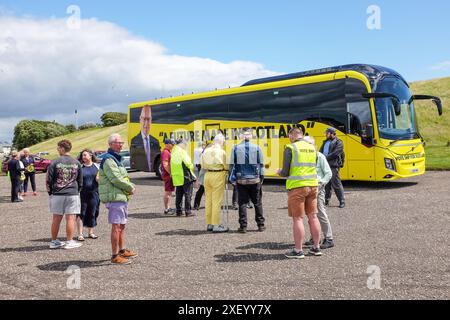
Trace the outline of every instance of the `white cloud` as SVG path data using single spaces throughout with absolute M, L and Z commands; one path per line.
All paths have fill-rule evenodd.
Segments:
M 444 61 L 433 66 L 430 69 L 434 71 L 443 71 L 450 70 L 450 60 L 446 61 Z
M 14 128 L 16 124 L 20 121 L 25 119 L 26 118 L 10 117 L 0 117 L 0 144 L 4 142 L 6 142 L 10 143 L 12 140 Z
M 277 74 L 266 69 L 260 64 L 248 61 L 236 61 L 229 63 L 224 63 L 210 59 L 183 56 L 171 54 L 160 44 L 135 36 L 123 28 L 112 23 L 101 21 L 95 19 L 83 20 L 80 29 L 69 29 L 65 19 L 38 20 L 33 18 L 22 18 L 11 16 L 0 16 L 0 118 L 5 123 L 5 119 L 32 118 L 60 120 L 64 123 L 74 122 L 74 108 L 79 109 L 80 123 L 88 121 L 98 122 L 100 114 L 106 111 L 125 111 L 129 103 L 162 96 L 177 95 L 185 92 L 200 91 L 239 85 L 250 79 Z M 11 126 L 1 126 L 0 136 L 12 135 Z

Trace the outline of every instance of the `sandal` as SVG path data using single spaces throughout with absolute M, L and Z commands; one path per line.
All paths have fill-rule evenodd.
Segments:
M 98 236 L 94 234 L 89 234 L 89 238 L 94 239 L 98 239 Z
M 77 241 L 81 242 L 85 241 L 85 237 L 84 239 L 83 235 L 80 235 L 77 237 Z

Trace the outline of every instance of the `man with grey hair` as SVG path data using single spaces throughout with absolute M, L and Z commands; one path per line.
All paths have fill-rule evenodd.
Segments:
M 239 215 L 239 222 L 240 226 L 238 232 L 243 233 L 247 233 L 247 206 L 251 198 L 255 208 L 255 220 L 258 227 L 258 231 L 262 232 L 266 230 L 265 223 L 265 218 L 263 217 L 262 196 L 262 185 L 264 177 L 264 163 L 262 151 L 259 146 L 250 142 L 253 136 L 251 128 L 243 128 L 240 136 L 243 141 L 234 147 L 231 153 L 230 167 L 229 171 L 234 173 L 238 193 Z
M 325 186 L 328 184 L 332 177 L 332 171 L 325 156 L 321 153 L 317 151 L 317 171 L 319 183 L 319 190 L 317 202 L 318 202 L 318 212 L 317 216 L 319 220 L 324 237 L 323 241 L 321 245 L 321 249 L 326 249 L 334 247 L 334 244 L 332 230 L 330 222 L 326 212 L 325 199 Z M 313 137 L 309 136 L 306 136 L 302 139 L 315 147 L 315 141 Z M 304 245 L 311 246 L 314 244 L 312 238 Z
M 99 191 L 101 203 L 105 203 L 108 212 L 108 222 L 112 225 L 111 234 L 112 256 L 111 263 L 121 265 L 132 263 L 129 259 L 137 257 L 137 254 L 125 248 L 125 228 L 128 218 L 128 203 L 131 197 L 135 192 L 135 186 L 130 182 L 126 168 L 122 165 L 120 153 L 124 143 L 122 137 L 118 134 L 113 134 L 108 138 L 109 148 L 107 153 L 103 158 L 100 166 L 99 175 Z

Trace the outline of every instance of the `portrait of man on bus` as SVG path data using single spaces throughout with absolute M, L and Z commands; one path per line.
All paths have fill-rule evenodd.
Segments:
M 142 109 L 140 116 L 140 124 L 141 129 L 139 133 L 131 140 L 131 149 L 130 151 L 132 160 L 135 164 L 136 168 L 143 171 L 153 171 L 153 165 L 154 159 L 160 151 L 160 145 L 158 140 L 150 135 L 151 130 L 152 118 L 152 111 L 150 105 L 144 105 Z

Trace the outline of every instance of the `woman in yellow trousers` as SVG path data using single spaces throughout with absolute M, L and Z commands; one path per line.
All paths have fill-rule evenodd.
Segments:
M 221 225 L 221 209 L 223 201 L 225 182 L 228 167 L 226 163 L 226 154 L 223 148 L 225 137 L 219 133 L 214 140 L 214 145 L 205 150 L 202 157 L 202 168 L 206 171 L 204 188 L 205 188 L 206 203 L 205 208 L 206 214 L 207 232 L 220 233 L 229 232 L 228 228 Z

